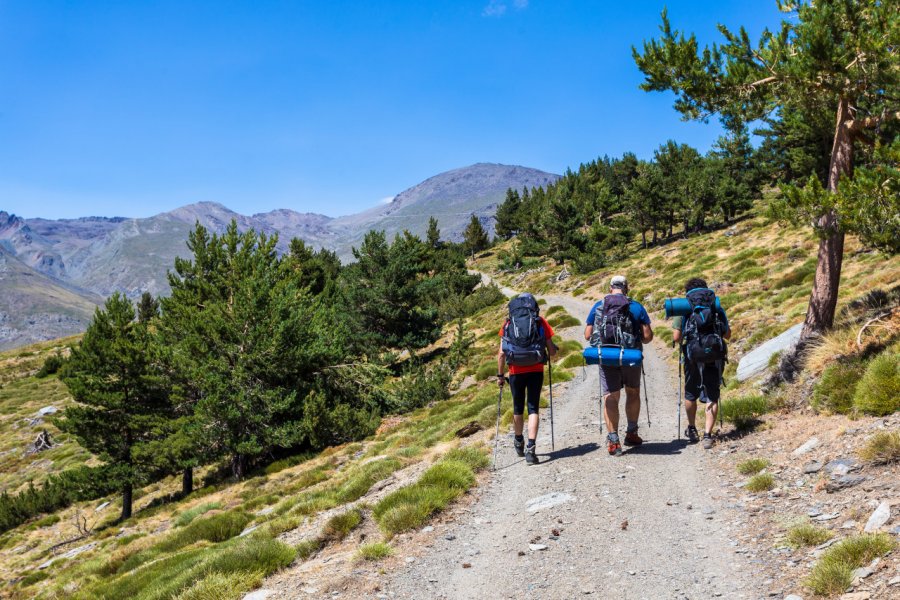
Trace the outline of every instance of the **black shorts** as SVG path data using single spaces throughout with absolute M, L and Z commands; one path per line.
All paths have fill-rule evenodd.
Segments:
M 514 415 L 523 415 L 527 396 L 528 415 L 539 413 L 539 406 L 540 394 L 543 384 L 544 372 L 536 372 L 510 375 L 509 379 L 511 392 L 513 400 L 513 411 Z
M 700 399 L 701 395 L 701 384 L 705 389 L 707 398 L 712 402 L 718 402 L 720 398 L 721 377 L 720 370 L 717 364 L 713 363 L 700 364 L 696 363 L 685 362 L 685 399 L 691 401 Z
M 624 387 L 638 389 L 640 386 L 641 375 L 642 371 L 640 366 L 606 366 L 600 365 L 600 375 L 601 393 L 605 396 L 611 393 L 618 392 Z

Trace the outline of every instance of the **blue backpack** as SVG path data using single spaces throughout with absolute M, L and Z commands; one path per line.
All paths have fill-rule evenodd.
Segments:
M 510 301 L 508 307 L 509 315 L 503 327 L 503 333 L 501 347 L 508 365 L 517 366 L 530 366 L 547 362 L 546 339 L 539 316 L 539 307 L 534 297 L 530 294 L 522 294 Z

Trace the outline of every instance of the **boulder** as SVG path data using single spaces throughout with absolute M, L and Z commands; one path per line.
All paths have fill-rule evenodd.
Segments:
M 763 372 L 767 367 L 771 356 L 778 352 L 784 351 L 794 346 L 799 340 L 803 324 L 799 323 L 776 337 L 765 342 L 744 355 L 739 362 L 736 374 L 737 381 L 744 381 Z
M 877 531 L 889 521 L 891 517 L 891 510 L 888 502 L 882 501 L 869 518 L 864 528 L 864 532 L 873 532 Z

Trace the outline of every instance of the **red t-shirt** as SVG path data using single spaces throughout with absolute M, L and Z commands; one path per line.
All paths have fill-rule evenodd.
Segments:
M 508 365 L 510 375 L 538 372 L 542 372 L 544 369 L 544 364 L 534 364 L 536 365 L 523 366 Z M 555 334 L 552 328 L 544 317 L 540 316 L 539 319 L 544 331 L 545 339 L 549 341 Z M 505 324 L 500 328 L 499 335 L 502 339 Z

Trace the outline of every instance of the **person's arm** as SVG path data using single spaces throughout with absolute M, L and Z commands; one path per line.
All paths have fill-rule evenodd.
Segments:
M 595 318 L 596 304 L 590 311 L 588 316 L 586 320 L 586 325 L 584 333 L 584 339 L 589 342 L 593 333 L 593 325 Z
M 550 357 L 555 357 L 558 352 L 558 347 L 551 339 L 547 339 L 547 347 L 548 353 Z
M 652 341 L 654 336 L 653 329 L 652 331 L 651 325 L 647 324 L 642 324 L 642 343 L 648 343 Z
M 725 312 L 724 309 L 720 309 L 720 313 L 724 321 L 726 329 L 722 336 L 725 340 L 729 340 L 731 336 L 731 332 L 730 325 Z
M 501 349 L 498 351 L 497 358 L 497 371 L 498 385 L 502 387 L 505 381 L 504 377 L 505 369 L 505 355 L 503 351 L 501 345 Z
M 682 339 L 682 333 L 680 329 L 681 328 L 677 329 L 673 329 L 673 341 L 676 342 L 680 342 Z

